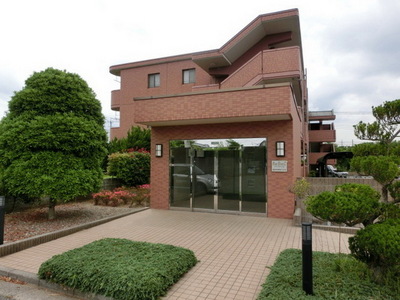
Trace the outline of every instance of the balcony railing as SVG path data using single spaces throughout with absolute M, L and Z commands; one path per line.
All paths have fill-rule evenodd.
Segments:
M 272 79 L 296 77 L 302 78 L 302 69 L 300 51 L 300 47 L 290 47 L 286 48 L 282 48 L 278 49 L 261 51 L 221 83 L 221 88 L 229 88 L 243 86 L 251 86 L 264 79 Z
M 309 142 L 335 142 L 336 140 L 336 130 L 310 130 L 309 133 Z
M 282 120 L 289 120 L 292 118 L 297 118 L 297 110 L 291 86 L 290 84 L 277 84 L 268 86 L 259 86 L 248 88 L 221 90 L 186 94 L 152 98 L 143 98 L 135 99 L 134 122 L 152 126 L 184 125 L 189 124 L 201 124 L 255 121 Z
M 117 111 L 121 110 L 120 109 L 121 103 L 121 90 L 113 90 L 111 93 L 111 109 Z

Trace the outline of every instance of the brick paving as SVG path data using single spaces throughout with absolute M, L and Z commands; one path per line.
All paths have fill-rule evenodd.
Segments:
M 199 300 L 208 299 L 255 299 L 260 291 L 261 286 L 269 272 L 268 266 L 272 266 L 278 254 L 283 250 L 289 248 L 301 248 L 301 228 L 292 226 L 292 220 L 278 219 L 250 216 L 149 209 L 145 211 L 128 216 L 88 229 L 0 258 L 0 266 L 6 267 L 36 274 L 41 264 L 54 255 L 79 247 L 96 240 L 108 237 L 117 238 L 123 238 L 139 241 L 170 244 L 187 248 L 193 250 L 200 262 L 193 268 L 176 284 L 169 291 L 163 299 L 195 299 Z M 330 252 L 335 253 L 339 252 L 348 253 L 348 238 L 351 234 L 313 229 L 313 250 Z

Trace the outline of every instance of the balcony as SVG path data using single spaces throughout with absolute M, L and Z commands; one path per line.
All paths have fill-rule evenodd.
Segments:
M 336 140 L 336 131 L 334 130 L 310 130 L 309 133 L 309 142 L 335 142 Z
M 292 84 L 296 98 L 300 101 L 303 92 L 300 79 L 303 79 L 303 75 L 302 68 L 300 48 L 298 47 L 289 47 L 277 49 L 261 51 L 237 70 L 221 83 L 221 87 L 222 89 L 246 86 L 252 86 L 266 84 L 288 82 Z
M 159 97 L 136 98 L 134 101 L 134 122 L 141 124 L 153 126 L 185 125 L 194 124 L 228 123 L 233 122 L 261 121 L 278 120 L 287 120 L 298 118 L 297 105 L 294 99 L 292 86 L 288 83 L 282 84 L 269 85 L 235 89 L 220 90 Z
M 121 90 L 113 90 L 111 93 L 111 109 L 115 111 L 119 111 L 120 110 L 121 102 Z
M 302 77 L 302 72 L 300 52 L 300 47 L 289 47 L 278 49 L 261 51 L 225 80 L 221 85 L 223 88 L 253 85 L 260 81 L 273 79 L 278 81 L 278 79 L 295 77 L 297 78 Z
M 310 121 L 315 120 L 321 121 L 326 120 L 335 120 L 336 117 L 333 110 L 329 110 L 331 111 L 309 111 L 309 119 Z

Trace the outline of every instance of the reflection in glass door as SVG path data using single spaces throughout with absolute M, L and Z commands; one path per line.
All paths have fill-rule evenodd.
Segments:
M 246 212 L 257 212 L 266 213 L 266 190 L 265 186 L 266 182 L 266 166 L 265 162 L 266 152 L 265 147 L 244 147 L 242 154 L 242 172 L 241 176 L 242 190 L 242 204 L 241 211 Z
M 171 148 L 170 165 L 170 200 L 171 206 L 176 207 L 182 207 L 191 208 L 191 190 L 192 186 L 191 181 L 191 159 L 189 153 L 189 149 L 182 147 L 177 148 Z
M 239 211 L 241 189 L 240 180 L 240 150 L 222 150 L 218 152 L 218 178 L 220 183 L 220 187 L 218 191 L 218 209 L 221 210 Z
M 215 151 L 206 150 L 200 149 L 196 149 L 194 155 L 193 164 L 193 208 L 206 209 L 214 209 L 214 197 L 217 191 L 217 178 L 216 173 L 214 169 L 215 159 Z
M 266 139 L 230 139 L 227 140 L 171 141 L 170 180 L 171 184 L 170 195 L 171 207 L 180 207 L 194 209 L 203 209 L 215 211 L 250 212 L 265 213 L 267 197 L 266 190 Z

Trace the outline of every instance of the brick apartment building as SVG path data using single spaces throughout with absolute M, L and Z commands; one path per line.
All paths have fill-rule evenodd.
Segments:
M 308 155 L 309 171 L 313 171 L 318 174 L 318 159 L 319 159 L 329 153 L 335 152 L 336 131 L 334 127 L 334 123 L 330 121 L 337 119 L 332 109 L 329 111 L 309 111 L 309 151 Z M 337 160 L 331 159 L 327 160 L 327 164 L 335 165 Z
M 303 176 L 308 172 L 308 166 L 302 162 L 307 155 L 308 137 L 307 81 L 304 72 L 303 58 L 298 9 L 293 9 L 259 16 L 244 28 L 219 49 L 123 64 L 110 67 L 110 73 L 120 77 L 121 88 L 112 92 L 111 108 L 120 112 L 120 127 L 111 129 L 111 137 L 123 137 L 133 125 L 150 126 L 152 131 L 151 152 L 151 207 L 159 209 L 175 209 L 218 212 L 263 214 L 269 217 L 292 218 L 294 207 L 294 195 L 288 190 L 297 178 Z

